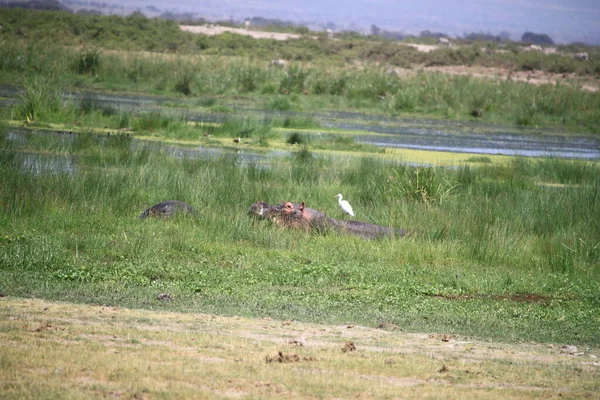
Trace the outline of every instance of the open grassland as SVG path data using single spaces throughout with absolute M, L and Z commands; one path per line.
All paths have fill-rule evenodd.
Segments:
M 570 354 L 575 350 L 546 345 L 490 343 L 449 335 L 429 335 L 405 333 L 391 325 L 376 329 L 350 325 L 329 326 L 290 321 L 218 316 L 194 313 L 160 312 L 3 297 L 0 303 L 0 387 L 3 399 L 75 398 L 280 398 L 385 398 L 456 399 L 482 398 L 491 399 L 594 398 L 600 390 L 600 370 L 597 350 L 577 349 L 577 356 Z
M 317 156 L 306 150 L 263 164 L 244 163 L 235 153 L 211 159 L 177 158 L 123 136 L 29 134 L 15 138 L 4 136 L 0 168 L 1 237 L 0 242 L 0 280 L 4 294 L 146 308 L 162 291 L 175 299 L 160 306 L 165 308 L 332 323 L 349 322 L 372 326 L 391 322 L 408 331 L 442 332 L 497 339 L 598 344 L 599 267 L 600 244 L 598 164 L 571 161 L 514 159 L 507 163 L 478 163 L 455 168 L 411 167 L 365 157 L 360 160 Z M 250 220 L 246 212 L 252 202 L 302 201 L 335 217 L 343 217 L 333 196 L 340 192 L 351 202 L 359 220 L 408 229 L 410 238 L 369 241 L 333 234 L 309 235 Z M 135 217 L 149 205 L 169 199 L 183 200 L 199 209 L 200 219 L 177 218 L 171 221 L 138 221 Z M 46 157 L 55 162 L 39 170 Z

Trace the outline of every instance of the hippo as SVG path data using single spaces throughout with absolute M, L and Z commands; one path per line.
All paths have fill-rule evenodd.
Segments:
M 404 229 L 385 227 L 355 220 L 339 220 L 329 217 L 324 213 L 315 209 L 306 207 L 304 202 L 299 204 L 290 202 L 283 202 L 278 205 L 270 205 L 262 200 L 251 205 L 248 214 L 260 219 L 268 219 L 280 226 L 298 229 L 308 232 L 319 232 L 334 231 L 338 233 L 355 235 L 365 239 L 371 239 L 383 237 L 402 237 L 408 235 Z
M 301 208 L 304 210 L 303 204 L 300 205 L 289 202 L 283 202 L 278 205 L 271 205 L 263 201 L 253 203 L 248 212 L 249 215 L 254 216 L 260 219 L 268 219 L 280 226 L 299 228 L 304 228 L 308 231 L 311 225 L 308 219 L 303 218 Z
M 198 212 L 191 206 L 181 201 L 175 200 L 169 200 L 157 204 L 149 208 L 139 215 L 138 219 L 145 219 L 148 217 L 159 217 L 168 218 L 173 216 L 181 212 L 186 212 L 196 217 L 198 216 Z

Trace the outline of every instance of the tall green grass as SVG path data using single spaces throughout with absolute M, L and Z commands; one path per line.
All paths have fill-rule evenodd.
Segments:
M 77 56 L 74 62 L 73 68 L 76 72 L 80 74 L 90 74 L 95 75 L 100 70 L 101 50 L 96 48 L 83 48 Z
M 62 94 L 60 89 L 55 80 L 50 77 L 39 75 L 26 75 L 22 81 L 22 91 L 20 95 L 20 103 L 14 110 L 13 119 L 24 120 L 31 122 L 48 117 L 52 114 L 62 109 Z
M 533 161 L 520 158 L 509 164 L 427 170 L 365 158 L 360 161 L 317 157 L 306 150 L 291 158 L 270 160 L 268 169 L 258 165 L 241 166 L 237 154 L 208 159 L 172 158 L 160 148 L 140 146 L 126 136 L 88 135 L 79 136 L 36 134 L 21 142 L 6 138 L 0 157 L 0 274 L 4 294 L 142 307 L 158 293 L 169 292 L 176 299 L 165 308 L 341 323 L 353 322 L 375 326 L 386 321 L 409 331 L 434 331 L 503 339 L 598 344 L 600 239 L 598 164 L 556 160 Z M 350 236 L 286 231 L 265 221 L 254 221 L 245 214 L 253 201 L 301 201 L 336 218 L 344 218 L 333 195 L 341 192 L 352 204 L 359 220 L 408 229 L 409 238 L 366 241 Z M 168 199 L 183 200 L 197 208 L 201 218 L 139 221 L 136 216 L 149 206 Z M 35 172 L 23 166 L 33 148 L 45 148 L 55 157 L 73 157 L 74 169 Z M 414 182 L 417 174 L 427 174 L 425 181 Z M 427 190 L 427 200 L 412 193 Z M 533 301 L 521 301 L 528 294 Z

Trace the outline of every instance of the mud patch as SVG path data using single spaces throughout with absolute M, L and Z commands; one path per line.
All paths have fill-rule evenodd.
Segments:
M 481 299 L 490 300 L 503 300 L 521 303 L 537 303 L 549 306 L 552 298 L 549 296 L 538 294 L 526 294 L 504 295 L 455 295 L 433 294 L 425 294 L 430 297 L 434 297 L 446 300 L 477 300 Z

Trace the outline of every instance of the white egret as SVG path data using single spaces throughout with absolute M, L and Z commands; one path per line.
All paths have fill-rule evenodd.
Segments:
M 334 196 L 338 198 L 338 202 L 342 210 L 346 213 L 353 217 L 355 216 L 355 215 L 351 206 L 348 201 L 344 200 L 343 199 L 342 194 L 336 194 L 338 195 Z

